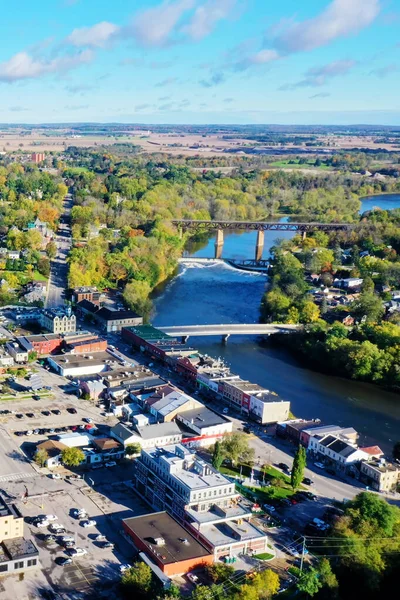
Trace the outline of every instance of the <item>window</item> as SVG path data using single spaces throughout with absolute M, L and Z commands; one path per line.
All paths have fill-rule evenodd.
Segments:
M 37 564 L 37 559 L 31 559 L 27 561 L 27 565 L 28 567 L 33 566 Z
M 24 564 L 23 561 L 18 561 L 20 562 L 15 562 L 14 565 L 14 569 L 18 569 L 23 568 Z
M 8 565 L 6 564 L 2 565 L 0 565 L 0 572 L 4 572 L 8 571 Z

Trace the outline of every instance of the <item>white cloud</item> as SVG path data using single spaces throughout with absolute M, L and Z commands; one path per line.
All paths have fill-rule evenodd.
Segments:
M 134 18 L 131 26 L 126 28 L 124 34 L 127 36 L 133 36 L 137 42 L 145 46 L 164 46 L 172 40 L 174 34 L 176 34 L 181 20 L 185 13 L 194 7 L 194 0 L 166 0 L 160 5 L 143 11 Z
M 183 32 L 188 35 L 191 39 L 197 41 L 202 39 L 211 33 L 218 22 L 226 18 L 234 7 L 236 3 L 236 0 L 208 0 L 205 4 L 197 7 L 191 20 L 188 25 L 183 28 Z
M 281 57 L 277 51 L 272 49 L 265 49 L 250 55 L 243 59 L 237 61 L 234 65 L 235 70 L 241 71 L 247 69 L 252 66 L 263 65 L 273 62 L 281 58 Z
M 391 74 L 399 71 L 399 66 L 395 64 L 389 64 L 389 65 L 371 70 L 369 74 L 374 75 L 380 78 L 384 78 Z
M 303 87 L 318 87 L 326 84 L 329 79 L 346 74 L 357 65 L 357 62 L 353 60 L 339 60 L 317 67 L 310 68 L 305 74 L 305 78 L 293 84 L 285 84 L 278 88 L 282 91 L 286 91 Z
M 48 74 L 65 72 L 92 61 L 94 56 L 92 50 L 86 50 L 77 54 L 60 57 L 50 60 L 38 59 L 34 58 L 25 52 L 19 52 L 7 61 L 0 63 L 0 81 L 7 82 L 12 82 L 20 80 L 38 78 Z
M 104 47 L 116 33 L 121 29 L 116 25 L 107 21 L 103 21 L 90 27 L 85 27 L 74 29 L 71 34 L 64 40 L 76 47 Z
M 274 40 L 274 46 L 280 50 L 288 53 L 311 50 L 325 45 L 340 37 L 351 35 L 370 25 L 376 18 L 380 11 L 380 0 L 333 0 L 324 11 L 315 17 L 302 22 L 286 25 Z
M 222 84 L 225 80 L 225 75 L 221 72 L 215 72 L 207 79 L 203 79 L 198 82 L 204 87 L 209 88 Z

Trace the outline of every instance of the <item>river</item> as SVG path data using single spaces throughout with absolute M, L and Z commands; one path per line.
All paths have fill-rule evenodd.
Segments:
M 191 345 L 210 355 L 223 358 L 233 371 L 242 377 L 275 391 L 291 402 L 292 411 L 297 417 L 320 418 L 324 423 L 352 426 L 360 433 L 360 445 L 377 443 L 388 453 L 395 442 L 400 440 L 400 396 L 381 390 L 377 387 L 323 374 L 307 369 L 288 352 L 262 343 L 256 337 L 238 337 L 232 336 L 226 346 L 218 338 L 190 338 Z M 188 260 L 180 264 L 177 276 L 166 285 L 155 301 L 155 311 L 153 322 L 155 326 L 189 324 L 226 323 L 249 323 L 258 321 L 260 301 L 266 285 L 266 277 L 261 274 L 245 272 L 217 262 L 195 263 Z M 225 234 L 223 258 L 253 258 L 256 236 L 256 232 L 230 232 Z M 400 207 L 400 196 L 394 194 L 364 198 L 362 204 L 361 212 L 376 206 L 386 209 Z M 197 258 L 212 257 L 214 252 L 214 239 L 210 239 L 191 254 Z M 265 239 L 264 257 L 268 257 L 268 252 L 277 237 L 277 232 L 266 232 Z M 288 232 L 279 232 L 280 237 L 289 237 L 294 234 Z

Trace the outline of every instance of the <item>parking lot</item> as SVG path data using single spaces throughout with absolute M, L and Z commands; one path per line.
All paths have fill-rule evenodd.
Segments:
M 119 482 L 101 486 L 95 491 L 81 482 L 80 486 L 71 486 L 66 490 L 48 492 L 30 499 L 26 503 L 18 500 L 17 505 L 26 519 L 30 520 L 37 516 L 53 515 L 57 518 L 45 527 L 38 527 L 31 523 L 25 523 L 25 537 L 31 537 L 39 549 L 42 573 L 28 571 L 23 582 L 10 582 L 18 592 L 18 598 L 25 598 L 24 593 L 34 585 L 43 586 L 43 575 L 47 580 L 47 585 L 69 600 L 76 597 L 90 598 L 92 593 L 98 597 L 102 591 L 107 592 L 120 578 L 119 565 L 132 562 L 134 555 L 134 549 L 122 533 L 121 519 L 148 513 L 151 509 L 127 487 Z M 72 558 L 72 563 L 62 566 L 57 563 L 60 558 L 69 556 L 69 550 L 62 546 L 61 536 L 70 536 L 76 541 L 76 547 L 81 548 L 87 552 L 84 556 Z M 96 524 L 86 528 L 82 526 L 85 519 L 74 517 L 73 509 L 84 509 L 88 518 L 95 520 Z M 55 540 L 46 541 L 44 537 L 51 533 L 51 523 L 59 523 L 66 531 L 60 535 L 55 534 Z M 103 548 L 104 540 L 114 543 L 114 548 Z M 9 599 L 11 595 L 3 595 L 0 589 L 0 598 Z M 104 537 L 103 541 L 98 541 L 94 538 L 100 534 Z M 30 596 L 35 598 L 41 595 L 40 594 Z M 9 589 L 6 584 L 5 593 Z

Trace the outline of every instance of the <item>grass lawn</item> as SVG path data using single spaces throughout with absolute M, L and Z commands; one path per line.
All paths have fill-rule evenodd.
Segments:
M 275 558 L 275 556 L 274 554 L 266 553 L 262 553 L 260 554 L 254 555 L 253 557 L 259 560 L 266 561 Z
M 305 169 L 310 168 L 314 168 L 324 170 L 332 170 L 332 168 L 325 163 L 321 162 L 320 166 L 315 166 L 314 161 L 312 160 L 305 163 L 299 163 L 298 159 L 289 159 L 287 160 L 278 160 L 271 163 L 270 162 L 270 166 L 282 168 L 288 167 L 289 168 L 303 168 Z
M 47 281 L 47 277 L 46 277 L 38 272 L 36 269 L 33 274 L 33 280 L 36 281 Z
M 227 475 L 233 477 L 240 477 L 240 466 L 224 465 L 219 469 L 222 474 Z M 242 465 L 242 468 L 241 473 L 243 477 L 250 477 L 251 472 L 251 468 L 247 465 Z

